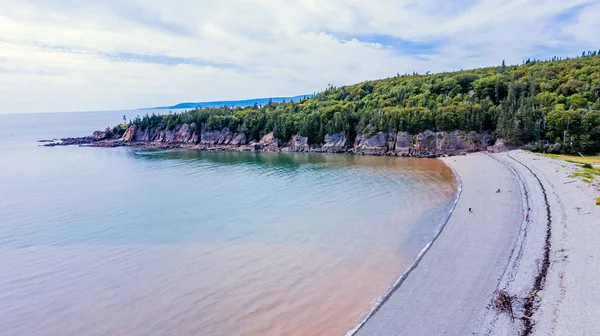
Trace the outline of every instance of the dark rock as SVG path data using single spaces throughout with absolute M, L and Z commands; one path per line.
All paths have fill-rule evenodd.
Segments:
M 110 137 L 110 136 L 111 135 L 106 132 L 100 131 L 96 131 L 92 133 L 92 137 L 94 141 L 99 141 L 104 140 Z

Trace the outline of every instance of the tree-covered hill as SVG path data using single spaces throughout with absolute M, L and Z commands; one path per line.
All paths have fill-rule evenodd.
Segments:
M 339 87 L 330 87 L 311 98 L 298 102 L 270 103 L 265 105 L 240 108 L 223 107 L 198 109 L 179 114 L 143 116 L 130 122 L 144 129 L 150 127 L 173 129 L 184 123 L 206 130 L 218 130 L 226 128 L 232 131 L 245 134 L 247 138 L 256 140 L 273 131 L 275 137 L 285 141 L 297 134 L 308 137 L 309 144 L 322 143 L 326 134 L 345 133 L 350 142 L 357 133 L 391 132 L 402 131 L 417 133 L 427 130 L 436 131 L 462 130 L 466 131 L 489 132 L 496 138 L 503 138 L 507 144 L 520 145 L 534 142 L 542 148 L 555 152 L 588 153 L 600 151 L 600 52 L 585 52 L 575 59 L 539 61 L 529 60 L 518 66 L 500 66 L 454 72 L 420 75 L 400 75 L 390 78 Z

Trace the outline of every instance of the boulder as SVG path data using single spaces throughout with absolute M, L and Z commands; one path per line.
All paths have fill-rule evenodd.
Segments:
M 109 136 L 110 135 L 106 132 L 100 131 L 96 131 L 92 133 L 92 139 L 95 141 L 99 141 L 107 139 Z

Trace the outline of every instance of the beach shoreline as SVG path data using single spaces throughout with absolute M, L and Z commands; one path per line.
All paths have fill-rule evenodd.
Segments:
M 390 298 L 394 293 L 402 284 L 414 269 L 418 266 L 420 262 L 440 235 L 455 211 L 458 202 L 462 192 L 462 181 L 460 176 L 453 166 L 446 164 L 452 171 L 457 183 L 457 189 L 455 199 L 446 217 L 438 227 L 432 238 L 420 251 L 416 258 L 387 291 L 379 297 L 377 299 L 375 303 L 369 312 L 362 316 L 360 322 L 352 329 L 346 333 L 346 336 L 351 336 L 356 334 L 367 322 L 370 318 L 374 316 L 377 312 Z
M 600 333 L 600 323 L 595 320 L 592 307 L 597 306 L 600 299 L 597 289 L 586 297 L 587 287 L 600 287 L 600 285 L 590 285 L 600 274 L 600 267 L 587 267 L 585 262 L 600 257 L 600 249 L 591 237 L 600 239 L 600 208 L 593 203 L 600 191 L 572 177 L 575 165 L 519 150 L 497 154 L 479 153 L 441 159 L 459 175 L 462 190 L 453 212 L 439 236 L 415 267 L 404 274 L 401 285 L 394 286 L 392 292 L 367 320 L 348 334 L 363 335 L 436 335 L 440 334 L 459 335 L 465 334 L 484 335 L 554 335 L 589 334 Z M 499 311 L 491 306 L 497 290 L 510 294 L 514 321 L 506 311 Z M 587 239 L 574 225 L 584 215 Z M 573 235 L 584 241 L 573 241 Z M 579 305 L 580 301 L 586 302 L 589 306 Z M 586 282 L 577 283 L 582 276 Z

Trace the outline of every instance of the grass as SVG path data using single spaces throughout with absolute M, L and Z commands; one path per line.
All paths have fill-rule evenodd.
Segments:
M 584 157 L 572 155 L 568 155 L 548 154 L 541 154 L 543 155 L 552 158 L 567 161 L 569 162 L 576 163 L 594 165 L 600 165 L 600 155 L 592 156 L 584 156 Z
M 568 177 L 574 178 L 578 177 L 582 178 L 582 181 L 589 184 L 593 182 L 596 178 L 596 176 L 600 176 L 600 155 L 592 156 L 579 156 L 569 155 L 547 154 L 539 154 L 547 157 L 555 159 L 562 160 L 573 163 L 576 163 L 580 170 L 575 171 Z M 567 166 L 562 165 L 563 169 Z
M 589 168 L 589 166 L 585 164 L 578 164 L 578 165 L 581 169 L 573 172 L 569 177 L 573 178 L 578 177 L 584 178 L 583 179 L 583 181 L 587 183 L 591 183 L 594 179 L 595 181 L 596 176 L 600 176 L 600 169 L 593 168 Z
M 555 159 L 563 160 L 572 163 L 576 163 L 580 170 L 575 171 L 568 176 L 572 178 L 580 177 L 584 183 L 591 184 L 600 174 L 600 155 L 592 156 L 579 156 L 569 155 L 547 154 L 539 154 L 541 155 Z M 600 197 L 595 200 L 596 205 L 600 206 Z M 561 164 L 562 168 L 566 168 L 567 167 Z

